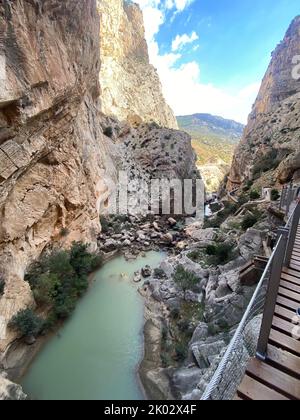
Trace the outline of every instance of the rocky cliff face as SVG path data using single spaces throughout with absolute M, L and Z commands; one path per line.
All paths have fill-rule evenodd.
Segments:
M 0 262 L 0 279 L 5 281 L 4 293 L 0 297 L 0 360 L 16 336 L 7 326 L 10 320 L 18 311 L 34 304 L 29 285 L 23 281 L 26 267 L 44 251 L 55 244 L 66 248 L 74 240 L 86 241 L 96 248 L 101 228 L 99 218 L 117 178 L 117 169 L 126 169 L 134 176 L 141 175 L 147 179 L 160 174 L 184 177 L 193 172 L 195 160 L 189 135 L 169 129 L 161 129 L 156 123 L 131 125 L 106 116 L 101 112 L 99 76 L 100 69 L 99 18 L 96 0 L 85 0 L 85 7 L 72 0 L 21 0 L 17 2 L 0 2 Z M 137 7 L 120 1 L 108 2 L 102 1 L 101 5 L 102 19 L 108 32 L 102 31 L 104 55 L 104 71 L 101 76 L 105 109 L 107 89 L 113 86 L 113 79 L 103 79 L 109 67 L 108 58 L 110 47 L 113 54 L 112 70 L 131 65 L 129 73 L 114 73 L 127 89 L 123 91 L 116 89 L 115 103 L 121 105 L 108 111 L 118 113 L 118 109 L 129 112 L 123 117 L 136 121 L 155 119 L 163 126 L 176 126 L 175 119 L 163 99 L 157 74 L 149 64 L 146 44 L 144 40 L 141 13 Z M 120 44 L 112 38 L 118 29 L 124 38 Z M 129 99 L 123 107 L 123 98 Z M 118 61 L 122 55 L 125 61 Z
M 229 179 L 228 189 L 239 187 L 246 180 L 255 179 L 263 175 L 263 182 L 271 183 L 277 181 L 284 183 L 292 179 L 300 180 L 300 156 L 299 141 L 300 127 L 299 123 L 300 101 L 300 80 L 293 76 L 293 58 L 300 55 L 300 17 L 296 17 L 290 26 L 283 41 L 279 44 L 272 55 L 272 59 L 263 81 L 259 94 L 249 118 L 248 124 L 245 130 L 243 138 L 236 152 Z
M 103 136 L 99 108 L 99 20 L 95 0 L 85 0 L 85 6 L 71 0 L 61 1 L 21 0 L 17 2 L 1 2 L 0 7 L 1 46 L 0 50 L 1 60 L 6 63 L 0 81 L 0 243 L 1 276 L 6 280 L 4 294 L 0 299 L 0 351 L 4 351 L 12 338 L 11 333 L 6 330 L 7 323 L 17 311 L 33 303 L 29 286 L 23 281 L 24 271 L 29 262 L 38 256 L 46 246 L 54 242 L 81 240 L 96 244 L 96 236 L 100 229 L 99 210 L 108 193 L 107 182 L 115 177 L 115 168 L 110 157 L 113 146 L 111 140 Z M 63 239 L 61 233 L 63 229 L 69 232 L 68 238 Z
M 149 62 L 148 50 L 145 35 L 142 12 L 136 4 L 122 0 L 102 0 L 97 2 L 101 17 L 100 41 L 101 55 L 101 68 L 100 79 L 102 90 L 102 109 L 105 114 L 116 116 L 121 120 L 149 122 L 154 121 L 163 127 L 172 128 L 178 128 L 176 119 L 171 109 L 166 103 L 162 93 L 160 81 L 156 69 Z

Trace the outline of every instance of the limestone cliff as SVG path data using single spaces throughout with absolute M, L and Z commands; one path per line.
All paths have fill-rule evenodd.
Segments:
M 110 157 L 113 146 L 111 140 L 103 136 L 100 123 L 99 102 L 99 19 L 95 0 L 85 0 L 85 8 L 81 3 L 71 0 L 60 1 L 48 0 L 22 0 L 15 2 L 6 1 L 0 3 L 0 18 L 1 38 L 0 53 L 3 66 L 0 83 L 0 269 L 5 282 L 4 294 L 0 299 L 0 352 L 5 350 L 11 339 L 11 333 L 6 330 L 7 323 L 18 310 L 33 303 L 28 284 L 23 281 L 24 271 L 29 262 L 38 256 L 44 248 L 55 241 L 84 240 L 96 245 L 96 236 L 100 229 L 99 210 L 108 193 L 107 181 L 115 177 L 115 169 Z M 69 232 L 68 238 L 63 239 L 62 229 Z
M 99 41 L 100 21 L 96 0 L 85 0 L 85 8 L 81 1 L 67 0 L 63 2 L 54 0 L 21 0 L 0 2 L 0 261 L 0 279 L 5 281 L 4 293 L 0 295 L 0 360 L 16 336 L 7 326 L 10 320 L 18 311 L 35 304 L 29 286 L 24 280 L 24 274 L 29 264 L 47 248 L 57 245 L 67 247 L 74 240 L 86 241 L 96 248 L 98 236 L 101 230 L 99 216 L 106 204 L 117 177 L 118 169 L 127 169 L 133 177 L 141 174 L 146 177 L 164 175 L 187 177 L 195 170 L 195 156 L 192 150 L 190 136 L 167 128 L 161 129 L 156 123 L 131 125 L 106 116 L 101 111 L 101 100 L 105 93 L 105 86 L 111 86 L 111 78 L 107 83 L 102 76 L 103 92 L 100 96 L 99 74 L 100 70 L 100 48 Z M 172 126 L 173 115 L 165 103 L 161 94 L 158 76 L 149 64 L 146 44 L 144 40 L 141 13 L 137 7 L 119 2 L 120 12 L 117 18 L 112 7 L 118 3 L 103 2 L 102 19 L 108 22 L 128 18 L 123 24 L 130 27 L 130 38 L 119 44 L 110 37 L 114 34 L 102 33 L 104 45 L 113 45 L 124 57 L 131 58 L 131 64 L 141 61 L 141 67 L 133 67 L 131 75 L 122 74 L 131 90 L 126 92 L 134 97 L 125 106 L 132 111 L 129 116 L 136 120 L 137 111 L 144 110 L 139 116 L 146 120 L 157 119 L 161 125 Z M 108 24 L 107 29 L 117 30 L 113 23 Z M 141 90 L 135 91 L 136 84 L 142 86 Z M 115 97 L 116 101 L 122 102 L 122 97 Z
M 98 0 L 98 6 L 101 16 L 100 42 L 101 54 L 101 68 L 100 79 L 102 91 L 102 109 L 105 114 L 115 116 L 121 120 L 150 122 L 154 121 L 163 127 L 172 128 L 178 128 L 177 122 L 170 107 L 167 105 L 163 96 L 160 81 L 156 70 L 149 62 L 148 49 L 146 41 L 142 13 L 138 5 L 128 1 L 120 0 Z
M 300 16 L 293 20 L 283 40 L 277 47 L 272 56 L 271 62 L 262 83 L 261 88 L 251 114 L 241 142 L 236 151 L 229 178 L 228 189 L 239 187 L 244 181 L 261 178 L 261 182 L 274 184 L 276 180 L 282 183 L 288 182 L 294 177 L 295 181 L 300 179 L 300 144 L 299 140 L 300 130 L 299 118 L 300 106 L 300 80 L 293 76 L 293 58 L 300 55 Z

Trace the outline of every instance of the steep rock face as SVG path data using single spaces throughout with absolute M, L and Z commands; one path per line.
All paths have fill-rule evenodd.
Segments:
M 148 50 L 145 36 L 142 12 L 136 4 L 122 0 L 102 0 L 97 2 L 101 17 L 100 41 L 101 55 L 101 68 L 100 79 L 102 91 L 102 109 L 105 114 L 115 116 L 121 120 L 127 120 L 131 122 L 147 122 L 154 121 L 163 127 L 172 128 L 178 128 L 177 122 L 170 107 L 167 105 L 163 96 L 160 81 L 156 70 L 149 62 Z
M 103 136 L 100 123 L 101 119 L 98 102 L 100 61 L 99 56 L 99 19 L 95 0 L 86 0 L 84 8 L 79 1 L 21 0 L 17 2 L 0 2 L 1 45 L 0 54 L 3 63 L 0 84 L 0 270 L 5 282 L 4 294 L 0 299 L 0 351 L 5 351 L 13 337 L 6 324 L 16 312 L 26 306 L 34 304 L 28 284 L 23 281 L 24 271 L 29 263 L 40 254 L 45 247 L 55 241 L 64 243 L 74 240 L 83 240 L 96 245 L 96 236 L 100 229 L 99 218 L 99 208 L 109 193 L 108 182 L 115 177 L 115 168 L 110 157 L 113 146 L 111 140 Z M 62 229 L 68 229 L 69 236 L 63 239 L 61 233 Z
M 271 171 L 269 178 L 284 183 L 294 178 L 296 180 L 300 178 L 300 144 L 299 140 L 300 130 L 299 116 L 300 108 L 300 80 L 292 76 L 295 65 L 293 58 L 300 55 L 300 17 L 296 17 L 290 26 L 283 41 L 278 45 L 272 56 L 271 62 L 262 83 L 261 88 L 251 114 L 241 142 L 235 154 L 228 184 L 229 189 L 239 187 L 246 179 L 252 179 L 269 170 Z

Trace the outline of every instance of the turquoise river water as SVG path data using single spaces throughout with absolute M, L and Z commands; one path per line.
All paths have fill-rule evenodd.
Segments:
M 59 332 L 48 342 L 35 359 L 21 382 L 25 393 L 32 399 L 43 400 L 134 400 L 144 399 L 143 391 L 137 377 L 137 369 L 143 355 L 143 300 L 137 291 L 137 286 L 132 281 L 134 272 L 142 268 L 147 264 L 154 268 L 158 266 L 164 257 L 164 253 L 150 252 L 144 258 L 140 256 L 137 260 L 128 262 L 122 257 L 118 257 L 107 263 L 95 274 L 94 282 L 87 293 L 80 301 L 75 312 Z

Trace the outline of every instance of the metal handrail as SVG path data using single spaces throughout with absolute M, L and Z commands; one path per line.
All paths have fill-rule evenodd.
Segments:
M 256 289 L 246 310 L 232 339 L 218 367 L 210 381 L 210 382 L 202 396 L 201 400 L 211 400 L 212 394 L 215 389 L 223 376 L 224 371 L 230 359 L 230 357 L 239 342 L 245 327 L 249 321 L 249 317 L 258 297 L 261 290 L 265 282 L 265 280 L 273 264 L 274 259 L 277 255 L 278 251 L 282 245 L 282 241 L 285 239 L 285 235 L 284 230 L 279 237 L 274 249 L 260 280 Z M 300 208 L 300 204 L 298 203 L 289 218 L 286 224 L 284 229 L 287 230 L 292 222 L 295 214 L 296 210 Z

